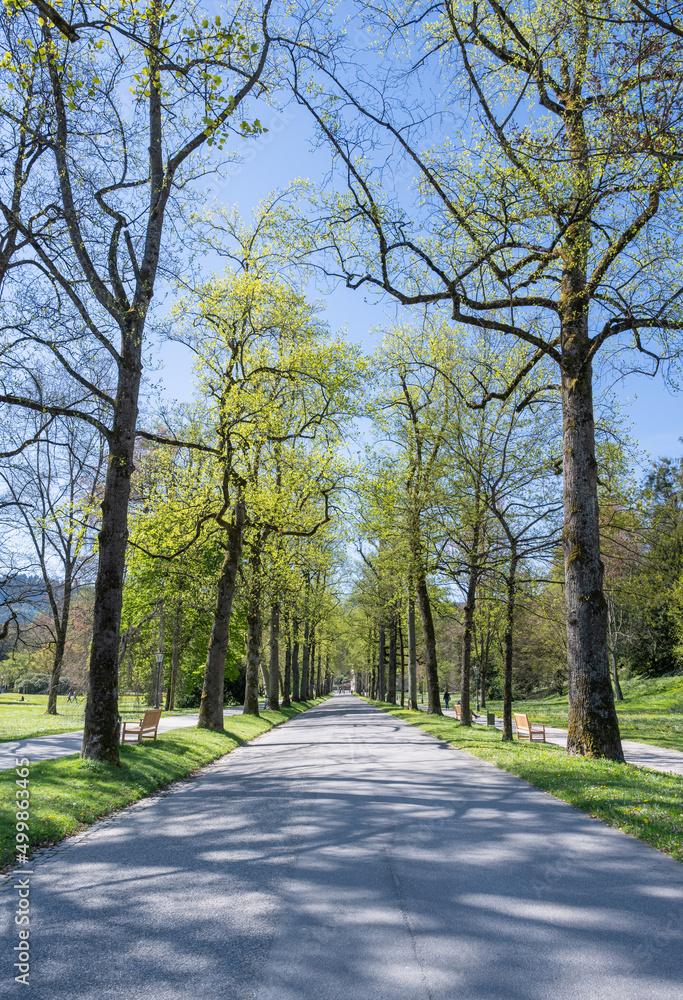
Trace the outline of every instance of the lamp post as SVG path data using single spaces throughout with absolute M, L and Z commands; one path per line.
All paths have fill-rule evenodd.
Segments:
M 155 700 L 155 709 L 159 709 L 160 680 L 164 657 L 164 653 L 160 649 L 156 652 L 155 656 L 157 667 L 156 691 Z
M 480 674 L 479 666 L 476 666 L 474 670 L 475 679 L 476 695 L 476 709 L 477 715 L 479 712 L 479 672 Z

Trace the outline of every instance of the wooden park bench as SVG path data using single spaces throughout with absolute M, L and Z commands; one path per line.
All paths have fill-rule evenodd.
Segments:
M 456 719 L 460 720 L 462 719 L 461 704 L 457 703 L 454 707 L 456 715 Z M 470 710 L 470 714 L 471 718 L 478 718 L 478 714 L 471 709 Z
M 158 726 L 162 713 L 161 709 L 146 710 L 142 719 L 133 721 L 124 721 L 122 725 L 121 736 L 121 743 L 130 742 L 136 742 L 140 743 L 143 739 L 152 739 L 156 740 Z M 127 741 L 126 736 L 132 737 Z
M 516 729 L 518 739 L 529 739 L 529 741 L 546 742 L 545 733 L 545 725 L 530 723 L 527 714 L 514 713 L 514 718 Z

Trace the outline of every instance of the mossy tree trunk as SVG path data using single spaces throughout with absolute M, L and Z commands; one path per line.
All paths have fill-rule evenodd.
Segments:
M 225 664 L 229 641 L 229 629 L 239 568 L 241 562 L 246 512 L 244 504 L 240 499 L 235 504 L 231 523 L 227 530 L 227 546 L 218 581 L 216 602 L 206 660 L 198 723 L 198 727 L 220 731 L 224 729 L 223 716 Z

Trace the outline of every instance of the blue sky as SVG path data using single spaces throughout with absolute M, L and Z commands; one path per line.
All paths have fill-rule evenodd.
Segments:
M 306 110 L 292 103 L 279 112 L 267 107 L 260 118 L 269 132 L 246 145 L 242 162 L 229 164 L 223 178 L 216 178 L 207 185 L 207 197 L 229 206 L 237 204 L 243 216 L 248 216 L 252 208 L 272 190 L 283 187 L 296 178 L 304 178 L 323 185 L 329 169 L 328 151 L 312 149 L 312 128 Z M 612 390 L 620 401 L 623 414 L 639 447 L 654 457 L 665 455 L 678 456 L 683 449 L 678 439 L 683 435 L 683 399 L 680 394 L 672 394 L 659 376 L 653 379 L 640 375 L 630 375 L 618 382 Z M 366 303 L 362 293 L 340 288 L 326 298 L 326 318 L 333 329 L 347 328 L 349 338 L 371 351 L 377 345 L 377 336 L 370 333 L 372 328 L 391 322 L 396 313 L 394 304 Z M 188 352 L 178 344 L 164 344 L 159 351 L 163 369 L 160 373 L 166 398 L 187 401 L 192 397 L 191 361 Z

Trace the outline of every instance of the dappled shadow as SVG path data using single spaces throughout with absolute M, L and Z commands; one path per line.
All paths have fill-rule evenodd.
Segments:
M 82 1000 L 132 997 L 245 1000 L 469 1000 L 586 998 L 672 1000 L 683 991 L 682 929 L 683 869 L 675 862 L 510 776 L 350 697 L 336 697 L 239 751 L 169 793 L 122 812 L 55 858 L 38 863 L 33 879 L 32 996 L 44 1000 Z

